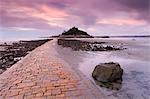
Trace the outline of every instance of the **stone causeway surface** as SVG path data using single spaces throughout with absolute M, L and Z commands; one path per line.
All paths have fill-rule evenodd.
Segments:
M 0 76 L 0 99 L 104 99 L 104 96 L 90 80 L 86 79 L 84 75 L 78 70 L 70 66 L 64 61 L 56 56 L 58 54 L 54 48 L 53 47 L 56 43 L 56 39 L 53 40 L 48 42 L 37 48 L 30 53 L 20 61 L 14 65 L 2 74 Z

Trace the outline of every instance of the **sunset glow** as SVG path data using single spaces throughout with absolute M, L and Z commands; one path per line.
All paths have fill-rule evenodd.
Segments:
M 149 27 L 150 23 L 148 11 L 149 11 L 149 0 L 131 0 L 117 0 L 89 0 L 88 2 L 85 0 L 29 0 L 0 0 L 0 26 L 1 32 L 0 30 L 1 39 L 4 38 L 9 39 L 9 36 L 13 34 L 14 38 L 18 38 L 18 30 L 20 31 L 19 33 L 22 37 L 20 38 L 28 38 L 25 36 L 31 33 L 32 33 L 33 37 L 39 37 L 46 36 L 57 35 L 61 33 L 65 30 L 73 26 L 76 26 L 88 32 L 89 34 L 94 35 L 129 35 L 127 34 L 134 35 L 139 35 L 148 34 L 149 32 Z
M 98 23 L 102 24 L 106 24 L 119 25 L 145 25 L 146 23 L 146 22 L 142 20 L 128 19 L 122 19 L 116 18 L 118 19 L 104 19 L 98 22 Z

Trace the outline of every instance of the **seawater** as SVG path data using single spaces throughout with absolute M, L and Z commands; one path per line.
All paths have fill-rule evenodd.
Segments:
M 105 94 L 107 98 L 112 99 L 150 99 L 150 56 L 150 39 L 148 38 L 111 38 L 111 40 L 122 41 L 124 41 L 124 47 L 128 48 L 125 50 L 117 51 L 113 51 L 95 52 L 84 52 L 87 54 L 83 57 L 83 61 L 79 63 L 79 70 L 84 74 L 88 77 L 87 78 L 94 82 L 93 78 L 91 76 L 92 72 L 97 64 L 107 62 L 117 62 L 120 64 L 124 71 L 123 78 L 122 87 L 121 89 L 117 91 L 108 89 L 97 86 L 98 87 L 99 87 L 99 90 Z M 106 41 L 109 40 L 108 38 Z

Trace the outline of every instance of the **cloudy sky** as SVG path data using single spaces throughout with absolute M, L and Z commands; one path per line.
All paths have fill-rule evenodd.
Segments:
M 149 8 L 150 3 L 149 0 L 0 0 L 0 39 L 5 40 L 31 39 L 39 37 L 43 37 L 51 35 L 56 35 L 62 33 L 63 31 L 75 26 L 88 32 L 89 34 L 94 35 L 144 35 L 149 34 L 150 30 L 150 19 L 149 12 L 150 14 Z

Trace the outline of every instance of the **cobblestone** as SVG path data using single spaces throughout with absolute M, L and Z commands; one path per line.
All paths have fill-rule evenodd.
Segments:
M 2 74 L 0 76 L 0 99 L 87 99 L 104 99 L 104 95 L 99 92 L 96 87 L 77 70 L 68 65 L 67 63 L 58 57 L 57 58 L 57 54 L 58 54 L 53 46 L 57 46 L 56 44 L 56 40 L 52 40 L 54 41 L 50 41 L 43 45 L 37 48 L 25 57 Z

